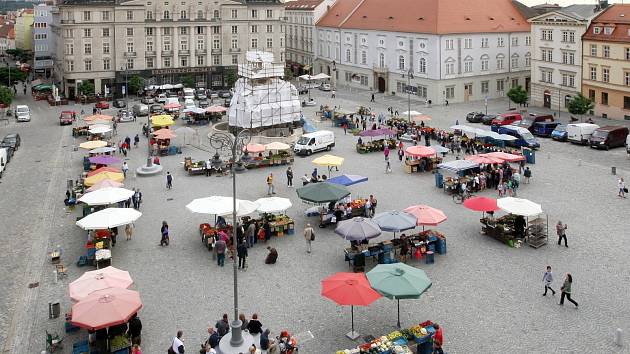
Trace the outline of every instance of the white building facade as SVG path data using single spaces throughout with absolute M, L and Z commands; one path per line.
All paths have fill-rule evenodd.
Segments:
M 53 13 L 55 10 L 54 6 L 47 4 L 40 4 L 34 7 L 34 20 L 32 33 L 33 37 L 33 69 L 36 75 L 40 76 L 48 77 L 52 74 L 53 66 L 53 57 L 55 53 L 55 48 L 54 37 L 52 33 L 51 27 L 53 20 Z
M 587 29 L 591 21 L 599 12 L 594 5 L 573 5 L 565 8 L 529 19 L 532 32 L 532 66 L 531 70 L 532 84 L 530 101 L 532 105 L 557 110 L 566 111 L 568 103 L 574 95 L 581 91 L 582 83 L 582 36 Z

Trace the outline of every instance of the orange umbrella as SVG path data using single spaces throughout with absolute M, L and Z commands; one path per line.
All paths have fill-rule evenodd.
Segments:
M 108 115 L 96 114 L 97 115 L 93 115 L 82 118 L 87 122 L 100 120 L 101 121 L 110 121 L 114 118 L 113 117 Z
M 96 330 L 113 326 L 125 323 L 129 321 L 133 315 L 137 313 L 142 307 L 142 303 L 138 292 L 120 288 L 106 288 L 106 289 L 94 291 L 82 300 L 72 306 L 72 318 L 71 323 L 79 327 L 91 330 Z
M 105 172 L 122 173 L 121 169 L 116 168 L 107 166 L 103 166 L 105 167 L 101 167 L 93 171 L 88 172 L 87 176 L 89 177 L 100 173 Z
M 157 130 L 154 134 L 154 137 L 157 139 L 172 139 L 176 137 L 177 135 L 173 133 L 170 129 L 159 129 L 161 130 Z
M 415 157 L 429 157 L 437 154 L 436 150 L 434 148 L 425 146 L 410 146 L 405 150 L 406 154 Z
M 424 205 L 415 205 L 402 210 L 415 216 L 417 220 L 417 225 L 428 226 L 435 226 L 441 223 L 447 219 L 447 216 L 441 210 L 437 209 Z

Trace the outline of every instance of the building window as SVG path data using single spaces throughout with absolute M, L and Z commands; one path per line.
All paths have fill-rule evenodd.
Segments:
M 232 27 L 231 25 L 231 33 L 233 34 L 237 34 L 238 32 L 238 26 L 233 25 Z
M 497 58 L 497 70 L 503 70 L 504 68 L 504 59 L 502 58 Z
M 541 70 L 541 82 L 552 83 L 553 83 L 553 75 L 551 71 L 543 70 Z
M 481 63 L 481 70 L 484 71 L 488 71 L 489 69 L 489 60 L 485 58 L 482 58 Z
M 250 27 L 250 32 L 252 33 L 256 33 L 258 32 L 257 29 L 258 26 L 257 25 L 253 25 L 251 26 Z
M 188 57 L 180 57 L 180 66 L 183 67 L 187 67 L 188 65 Z
M 72 55 L 74 54 L 73 49 L 73 44 L 71 43 L 66 43 L 65 46 L 65 52 L 64 54 L 68 55 Z
M 145 17 L 149 20 L 153 20 L 154 19 L 153 12 L 151 11 L 146 11 Z
M 127 21 L 132 21 L 133 19 L 133 11 L 128 11 L 130 10 L 126 11 L 126 17 Z
M 624 72 L 624 85 L 626 86 L 630 86 L 630 72 L 626 72 L 628 71 Z
M 590 80 L 596 81 L 597 79 L 597 68 L 593 66 L 591 66 L 590 68 L 589 66 L 590 72 Z
M 110 21 L 110 12 L 108 11 L 103 11 L 102 14 L 102 20 L 105 21 Z
M 67 71 L 71 72 L 74 71 L 74 61 L 72 60 L 68 60 L 67 59 L 66 64 Z
M 453 86 L 448 86 L 450 87 L 446 87 L 445 92 L 445 98 L 448 99 L 453 99 L 455 95 L 455 87 Z
M 405 60 L 404 56 L 399 56 L 398 59 L 398 69 L 401 70 L 405 70 Z
M 84 54 L 88 55 L 92 54 L 92 50 L 91 43 L 85 43 L 84 46 Z
M 553 61 L 553 50 L 551 49 L 542 49 L 541 52 L 541 57 L 542 61 L 551 62 Z
M 346 62 L 351 63 L 351 53 L 350 49 L 347 49 L 346 52 Z
M 163 50 L 166 51 L 171 51 L 171 46 L 170 37 L 166 37 L 164 38 L 163 39 Z
M 133 36 L 134 32 L 134 29 L 132 28 L 126 28 L 126 35 L 129 36 Z
M 384 68 L 385 66 L 385 57 L 384 53 L 379 53 L 379 67 Z
M 218 39 L 213 39 L 212 49 L 220 49 L 220 40 Z M 203 48 L 203 40 L 200 41 L 198 41 L 198 47 L 201 44 Z
M 572 52 L 563 51 L 562 54 L 562 60 L 563 64 L 567 64 L 574 65 L 574 53 Z
M 231 18 L 233 19 L 237 19 L 238 17 L 238 11 L 236 9 L 232 9 L 231 12 Z
M 500 47 L 504 47 L 504 38 L 502 37 L 498 37 L 497 40 L 497 46 Z
M 267 9 L 266 12 L 266 17 L 269 18 L 273 18 L 273 10 L 269 9 Z
M 154 58 L 146 58 L 146 68 L 148 69 L 152 69 L 154 66 Z
M 504 81 L 500 79 L 501 80 L 496 80 L 497 92 L 503 92 L 504 90 Z
M 602 47 L 603 51 L 603 57 L 605 58 L 609 58 L 610 56 L 610 47 L 607 45 L 605 45 Z
M 451 62 L 447 62 L 446 65 L 446 75 L 450 75 L 455 73 L 454 65 L 455 64 Z
M 518 66 L 518 57 L 515 57 L 511 58 L 511 68 L 517 68 Z
M 596 97 L 596 93 L 595 90 L 589 89 L 589 91 L 588 95 L 589 99 L 591 102 L 595 102 Z
M 512 37 L 511 40 L 511 45 L 514 46 L 518 46 L 518 37 Z
M 422 74 L 426 74 L 426 60 L 425 58 L 421 58 L 419 61 L 418 68 L 418 72 Z
M 127 58 L 126 64 L 126 68 L 129 70 L 134 69 L 134 59 L 132 58 Z
M 163 19 L 170 19 L 170 11 L 166 10 L 163 13 Z
M 188 51 L 188 45 L 187 40 L 181 40 L 180 43 L 180 50 L 183 51 Z
M 180 12 L 180 19 L 187 19 L 187 11 L 183 10 L 181 11 Z
M 511 87 L 514 88 L 518 86 L 519 86 L 519 82 L 518 78 L 516 78 L 511 80 Z
M 563 73 L 562 76 L 562 86 L 573 87 L 574 87 L 575 77 L 574 75 Z
M 107 71 L 111 69 L 111 63 L 110 59 L 106 58 L 104 59 L 103 60 L 103 70 Z
M 624 109 L 626 110 L 630 110 L 630 97 L 626 96 L 624 96 Z
M 607 68 L 602 68 L 602 81 L 605 82 L 609 82 L 609 69 Z
M 473 71 L 473 64 L 472 60 L 466 60 L 464 63 L 464 71 L 465 73 L 469 73 Z
M 593 33 L 596 34 L 600 34 L 601 32 L 601 27 L 594 27 L 593 29 Z
M 271 38 L 267 38 L 266 40 L 267 48 L 272 48 L 273 46 L 273 39 Z
M 205 57 L 203 56 L 197 56 L 196 58 L 197 66 L 204 66 L 205 64 Z
M 236 39 L 232 39 L 231 42 L 231 48 L 233 49 L 237 49 L 238 47 L 238 40 Z
M 198 10 L 197 13 L 197 19 L 203 19 L 204 17 L 204 15 L 203 10 Z
M 215 34 L 220 34 L 220 26 L 212 26 L 212 33 Z
M 233 65 L 237 65 L 238 63 L 238 55 L 232 55 L 232 63 Z
M 257 48 L 258 40 L 256 38 L 252 38 L 251 41 L 251 48 Z
M 489 46 L 489 42 L 488 38 L 485 38 L 485 37 L 481 39 L 481 47 L 484 48 L 488 48 Z
M 362 65 L 366 65 L 367 63 L 367 53 L 366 51 L 362 51 L 361 54 L 361 63 Z
M 108 42 L 104 42 L 103 45 L 103 54 L 110 54 L 110 43 Z
M 454 40 L 450 39 L 447 39 L 445 43 L 446 50 L 453 50 L 454 48 Z
M 465 39 L 464 40 L 464 48 L 467 49 L 472 49 L 472 39 L 468 38 L 467 38 Z
M 608 105 L 608 93 L 606 92 L 602 92 L 601 95 L 601 104 L 604 105 Z
M 530 56 L 526 56 L 525 59 L 525 67 L 528 67 L 528 69 L 531 65 L 531 58 Z
M 553 31 L 551 30 L 542 30 L 542 37 L 541 39 L 545 41 L 552 41 L 553 39 Z
M 613 30 L 613 28 L 611 27 L 604 27 L 604 33 L 605 35 L 609 35 L 612 34 Z
M 266 32 L 269 33 L 273 33 L 273 25 L 266 25 Z
M 481 93 L 484 94 L 488 94 L 489 92 L 489 81 L 482 81 L 481 84 Z
M 86 59 L 84 62 L 84 70 L 87 71 L 92 71 L 92 61 L 90 59 Z
M 525 39 L 525 44 L 526 46 L 530 46 L 531 44 L 531 36 L 526 36 Z
M 163 67 L 168 68 L 172 67 L 171 66 L 171 58 L 169 57 L 164 57 L 163 60 Z
M 258 17 L 258 10 L 254 9 L 252 9 L 251 12 L 251 18 L 255 18 L 254 19 Z
M 91 33 L 92 33 L 90 28 L 86 28 L 85 30 L 84 28 L 84 37 L 89 38 L 91 37 Z
M 591 56 L 597 56 L 597 45 L 595 44 L 591 44 L 590 46 L 590 50 Z
M 64 37 L 67 38 L 73 38 L 73 30 L 71 29 L 65 29 L 64 32 Z
M 179 30 L 180 35 L 188 35 L 188 27 L 180 27 Z
M 91 12 L 89 11 L 83 11 L 83 20 L 86 21 L 91 21 Z
M 213 65 L 220 65 L 221 61 L 221 56 L 217 55 L 213 55 L 212 57 L 213 61 Z

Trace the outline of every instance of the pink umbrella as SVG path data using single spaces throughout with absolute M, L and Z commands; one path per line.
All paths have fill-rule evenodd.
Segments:
M 503 160 L 494 157 L 481 155 L 471 155 L 466 157 L 465 156 L 465 160 L 469 160 L 475 162 L 479 164 L 499 164 L 503 162 Z
M 166 109 L 174 109 L 179 108 L 182 106 L 178 103 L 173 102 L 168 104 L 167 104 L 163 107 Z
M 133 281 L 128 272 L 116 268 L 111 266 L 98 270 L 85 272 L 81 277 L 69 284 L 69 291 L 71 299 L 75 301 L 79 301 L 85 298 L 94 291 L 110 288 L 120 288 L 125 289 L 132 285 Z
M 525 156 L 521 155 L 511 154 L 503 152 L 493 152 L 489 153 L 483 154 L 480 155 L 498 159 L 509 162 L 516 162 L 525 160 Z
M 89 158 L 90 163 L 96 164 L 99 165 L 106 165 L 117 164 L 121 162 L 121 159 L 118 158 L 113 156 L 105 155 L 100 155 L 98 156 L 94 156 Z
M 161 130 L 157 130 L 154 134 L 154 137 L 157 139 L 172 139 L 178 136 L 169 129 L 159 129 Z
M 437 209 L 424 205 L 415 205 L 402 210 L 415 216 L 417 220 L 417 225 L 428 226 L 435 226 L 441 223 L 447 219 L 447 217 L 441 210 Z
M 228 109 L 222 106 L 218 106 L 214 105 L 216 106 L 211 106 L 206 109 L 206 112 L 211 113 L 220 113 L 228 111 L 226 110 Z
M 249 143 L 251 144 L 247 144 L 243 151 L 246 151 L 252 153 L 257 153 L 264 152 L 265 150 L 265 146 L 261 144 Z
M 85 298 L 72 306 L 72 316 L 71 323 L 76 326 L 90 330 L 96 330 L 125 323 L 129 321 L 133 315 L 137 313 L 142 307 L 142 303 L 138 292 L 126 289 L 116 288 L 106 288 L 108 289 L 98 290 L 93 292 Z
M 114 181 L 109 179 L 104 179 L 87 189 L 88 192 L 91 192 L 100 189 L 108 187 L 118 188 L 124 186 L 124 184 L 119 182 Z
M 405 150 L 406 154 L 415 157 L 429 157 L 437 154 L 436 150 L 435 149 L 431 147 L 421 146 L 410 146 Z

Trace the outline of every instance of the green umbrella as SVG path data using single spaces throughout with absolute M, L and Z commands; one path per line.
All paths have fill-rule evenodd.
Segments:
M 306 201 L 318 204 L 336 202 L 345 197 L 350 195 L 350 191 L 344 186 L 323 182 L 311 183 L 303 187 L 297 189 L 297 193 L 299 198 Z
M 423 270 L 409 266 L 403 263 L 394 263 L 392 264 L 380 264 L 367 273 L 366 275 L 373 289 L 386 297 L 397 300 L 398 310 L 398 320 L 397 324 L 400 329 L 400 310 L 399 299 L 418 299 L 425 291 L 431 287 L 432 283 Z

